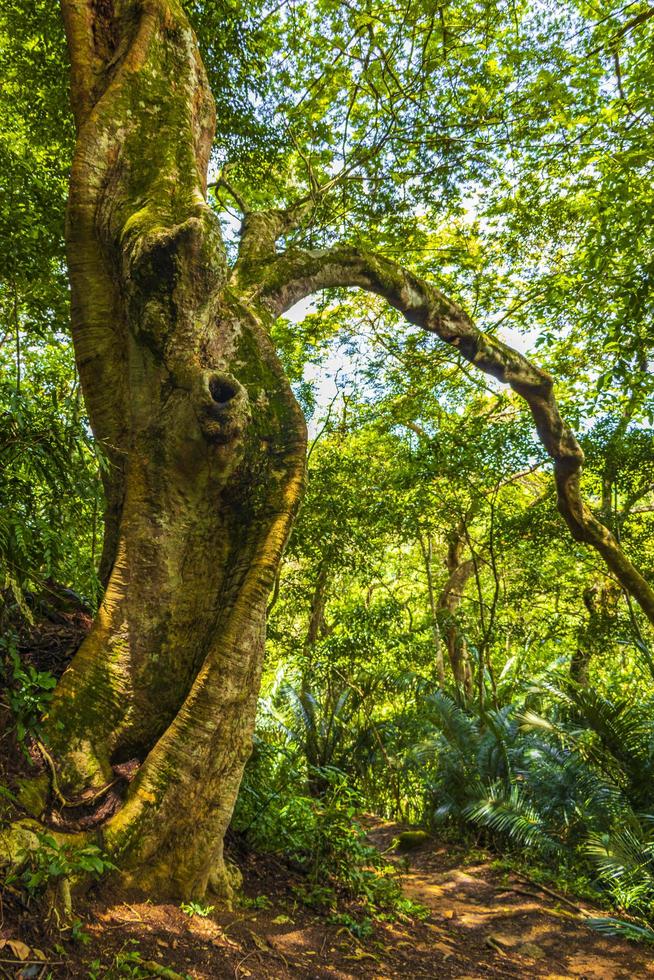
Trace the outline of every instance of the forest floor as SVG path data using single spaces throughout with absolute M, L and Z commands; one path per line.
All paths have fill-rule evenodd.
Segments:
M 22 980 L 80 977 L 108 980 L 121 977 L 180 976 L 201 980 L 213 978 L 297 978 L 322 980 L 420 978 L 458 978 L 462 980 L 489 978 L 654 978 L 654 958 L 647 948 L 594 934 L 583 922 L 585 914 L 602 914 L 549 892 L 514 872 L 499 871 L 490 856 L 466 857 L 466 852 L 432 838 L 405 857 L 390 858 L 400 865 L 405 894 L 430 910 L 425 921 L 379 923 L 371 936 L 362 940 L 298 903 L 294 888 L 301 878 L 272 858 L 250 855 L 242 861 L 247 906 L 236 910 L 187 915 L 175 904 L 117 898 L 106 891 L 90 895 L 76 911 L 82 921 L 82 938 L 47 941 L 34 910 L 23 910 L 18 917 L 5 905 L 0 932 L 0 975 Z M 403 827 L 369 818 L 367 825 L 370 840 L 384 852 Z
M 404 857 L 390 853 L 392 842 L 406 827 L 371 817 L 363 821 L 371 842 L 399 867 L 406 896 L 426 908 L 425 920 L 378 922 L 371 936 L 356 938 L 346 926 L 335 924 L 298 901 L 303 877 L 275 858 L 250 853 L 237 859 L 243 873 L 245 900 L 235 911 L 212 911 L 209 915 L 187 914 L 176 904 L 118 897 L 107 887 L 89 893 L 74 906 L 80 925 L 61 934 L 44 922 L 37 904 L 24 905 L 18 892 L 0 882 L 0 976 L 15 980 L 148 978 L 211 980 L 251 978 L 266 980 L 313 980 L 454 978 L 476 980 L 503 978 L 596 978 L 600 980 L 654 978 L 654 952 L 645 947 L 600 936 L 589 929 L 583 919 L 604 913 L 546 890 L 513 871 L 503 871 L 490 855 L 479 855 L 433 837 Z M 41 625 L 24 638 L 24 662 L 59 675 L 87 629 L 91 619 L 75 612 L 46 627 Z M 0 717 L 0 777 L 9 786 L 25 761 L 2 727 Z

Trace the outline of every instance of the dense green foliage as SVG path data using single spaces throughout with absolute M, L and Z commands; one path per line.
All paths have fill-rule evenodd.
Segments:
M 309 310 L 276 325 L 275 341 L 310 422 L 312 441 L 306 497 L 271 606 L 267 665 L 256 745 L 234 824 L 249 843 L 281 850 L 307 872 L 306 899 L 333 908 L 335 894 L 359 897 L 364 915 L 398 907 L 397 886 L 375 862 L 351 816 L 359 808 L 490 841 L 590 888 L 623 912 L 654 919 L 653 752 L 654 665 L 651 630 L 594 553 L 571 541 L 558 516 L 548 464 L 520 402 L 494 383 L 484 384 L 452 349 L 406 325 L 376 299 L 332 291 Z M 654 342 L 654 103 L 654 10 L 646 3 L 523 0 L 517 3 L 286 3 L 188 1 L 219 107 L 212 198 L 233 238 L 240 197 L 251 207 L 283 205 L 309 194 L 315 205 L 292 241 L 314 247 L 342 239 L 392 255 L 461 298 L 484 328 L 526 349 L 555 376 L 559 398 L 586 451 L 585 494 L 647 578 L 654 578 L 654 390 L 651 370 Z M 51 582 L 71 587 L 95 605 L 102 530 L 101 454 L 88 429 L 68 333 L 63 217 L 72 142 L 63 33 L 54 4 L 11 1 L 0 12 L 0 581 L 8 696 L 22 734 L 36 726 L 48 683 L 15 662 L 13 636 L 17 612 L 28 619 Z M 456 685 L 449 660 L 454 650 L 467 665 L 469 683 Z

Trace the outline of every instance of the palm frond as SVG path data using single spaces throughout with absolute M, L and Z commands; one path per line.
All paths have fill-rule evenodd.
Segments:
M 585 920 L 587 926 L 603 935 L 625 939 L 637 942 L 643 942 L 649 944 L 654 944 L 654 929 L 630 921 L 612 917 L 593 917 Z
M 563 851 L 561 844 L 550 836 L 545 823 L 535 807 L 526 799 L 519 786 L 513 785 L 508 792 L 503 785 L 496 785 L 491 787 L 486 797 L 470 805 L 465 812 L 466 816 L 475 823 L 488 828 L 520 845 L 531 847 L 545 854 L 551 855 Z

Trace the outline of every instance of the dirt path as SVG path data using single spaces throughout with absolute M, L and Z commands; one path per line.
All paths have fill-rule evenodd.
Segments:
M 603 914 L 581 904 L 580 909 L 547 893 L 518 875 L 498 873 L 487 860 L 461 866 L 457 855 L 448 847 L 429 840 L 406 857 L 410 867 L 403 874 L 404 893 L 431 910 L 433 922 L 447 931 L 452 960 L 458 960 L 463 953 L 474 962 L 472 970 L 460 964 L 452 976 L 488 977 L 503 971 L 506 976 L 548 978 L 601 978 L 605 980 L 654 977 L 654 952 L 644 947 L 603 937 L 590 930 L 583 922 L 584 913 L 591 915 Z M 369 826 L 369 837 L 382 850 L 386 850 L 404 828 L 397 824 L 377 822 Z
M 405 893 L 431 910 L 425 922 L 380 923 L 372 936 L 358 940 L 345 927 L 330 923 L 298 902 L 294 888 L 303 881 L 275 860 L 251 856 L 244 861 L 247 901 L 235 912 L 215 911 L 206 916 L 185 914 L 178 905 L 117 899 L 106 893 L 92 897 L 85 908 L 78 908 L 86 939 L 48 945 L 32 910 L 9 916 L 6 904 L 0 926 L 0 976 L 20 980 L 79 977 L 101 980 L 171 976 L 166 969 L 193 980 L 240 980 L 246 978 L 274 980 L 385 980 L 431 978 L 467 980 L 499 980 L 503 978 L 596 978 L 600 980 L 654 978 L 654 959 L 649 949 L 603 938 L 587 929 L 578 913 L 515 875 L 506 876 L 493 869 L 488 861 L 465 862 L 461 854 L 437 841 L 428 841 L 409 855 L 409 868 L 402 871 Z M 370 839 L 384 852 L 403 828 L 396 824 L 368 820 Z M 12 965 L 17 937 L 27 945 L 27 963 Z M 42 971 L 35 949 L 48 959 L 50 974 Z M 392 859 L 402 867 L 402 857 Z

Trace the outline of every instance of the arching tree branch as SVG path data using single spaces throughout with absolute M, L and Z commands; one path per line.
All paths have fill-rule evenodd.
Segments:
M 221 177 L 217 184 L 223 184 L 239 206 L 243 215 L 240 233 L 239 255 L 234 278 L 238 282 L 243 274 L 246 280 L 248 271 L 253 264 L 272 259 L 278 255 L 276 245 L 279 239 L 294 232 L 316 208 L 324 197 L 340 182 L 344 175 L 342 172 L 320 186 L 313 179 L 310 193 L 297 200 L 286 208 L 273 208 L 256 211 L 250 210 L 240 194 Z
M 487 374 L 508 385 L 526 401 L 532 413 L 540 441 L 553 461 L 559 508 L 575 540 L 586 543 L 598 551 L 621 584 L 637 601 L 650 621 L 654 623 L 654 590 L 627 558 L 615 537 L 594 515 L 581 496 L 580 478 L 584 457 L 576 438 L 561 416 L 554 393 L 552 377 L 512 348 L 478 329 L 464 309 L 431 284 L 385 257 L 351 248 L 338 247 L 323 251 L 290 251 L 258 269 L 259 300 L 273 315 L 279 315 L 306 296 L 328 287 L 359 287 L 382 296 L 410 322 L 423 328 L 459 350 L 464 358 Z

